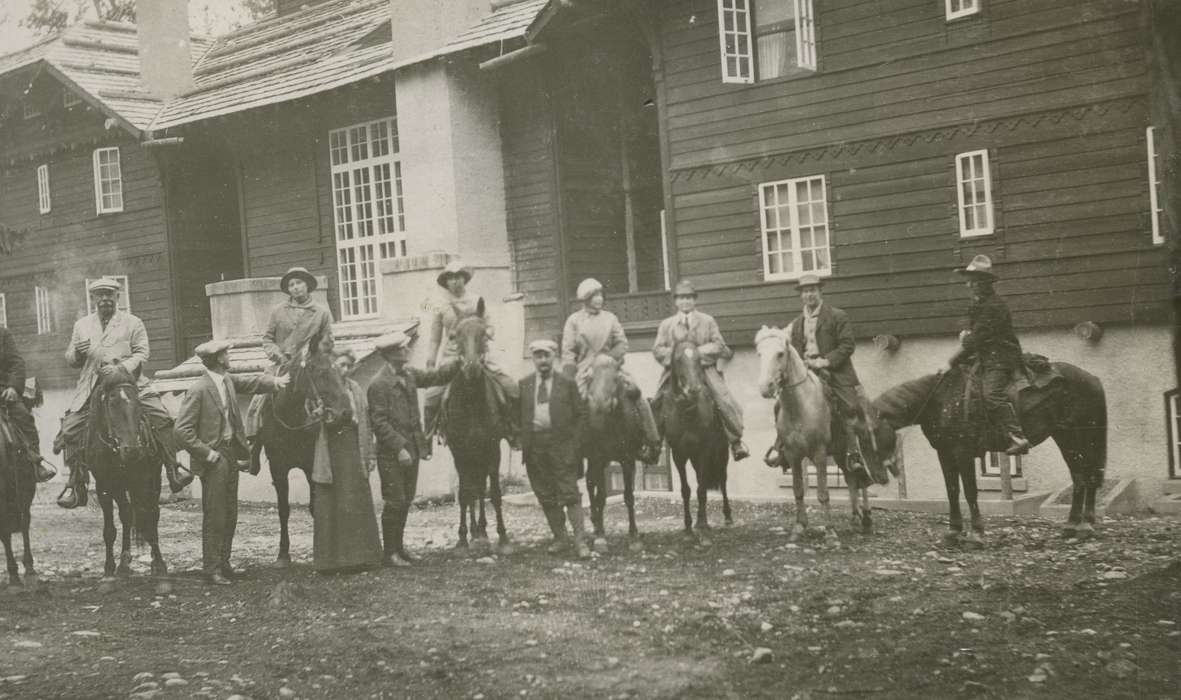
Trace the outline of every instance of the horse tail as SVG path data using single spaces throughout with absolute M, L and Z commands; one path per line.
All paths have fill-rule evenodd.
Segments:
M 727 468 L 728 464 L 728 456 L 723 452 L 721 458 L 708 460 L 706 465 L 700 474 L 701 483 L 699 484 L 699 488 L 710 490 L 718 490 L 726 479 Z
M 1108 421 L 1105 391 L 1101 381 L 1093 375 L 1088 375 L 1086 384 L 1092 405 L 1089 407 L 1088 434 L 1087 438 L 1088 446 L 1092 449 L 1094 473 L 1101 486 L 1107 463 L 1108 433 Z

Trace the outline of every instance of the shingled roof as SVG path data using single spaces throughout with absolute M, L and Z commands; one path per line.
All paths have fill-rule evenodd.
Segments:
M 146 91 L 140 79 L 136 28 L 133 24 L 87 21 L 72 26 L 52 37 L 18 52 L 0 57 L 0 75 L 42 63 L 52 75 L 89 102 L 137 134 L 146 130 L 163 106 L 163 102 Z M 201 37 L 192 37 L 191 51 L 194 64 L 211 47 L 211 41 Z

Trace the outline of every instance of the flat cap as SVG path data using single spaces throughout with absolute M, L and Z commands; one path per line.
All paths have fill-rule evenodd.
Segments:
M 402 331 L 394 331 L 378 337 L 375 341 L 375 346 L 378 351 L 394 350 L 399 349 L 408 349 L 411 343 L 411 337 Z
M 202 358 L 214 356 L 223 351 L 232 348 L 232 343 L 227 340 L 209 340 L 197 346 L 194 351 L 197 356 Z
M 529 351 L 531 355 L 542 352 L 552 355 L 556 355 L 558 352 L 558 344 L 552 340 L 546 339 L 538 339 L 533 341 L 529 345 Z
M 88 288 L 88 292 L 104 290 L 109 290 L 118 291 L 123 288 L 119 281 L 109 277 L 102 277 L 97 279 L 90 281 Z

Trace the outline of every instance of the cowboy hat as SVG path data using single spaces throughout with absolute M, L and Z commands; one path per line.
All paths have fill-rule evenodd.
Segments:
M 119 291 L 123 288 L 119 281 L 109 277 L 101 277 L 90 282 L 88 288 L 88 292 L 102 291 L 103 290 Z
M 962 268 L 957 268 L 956 272 L 963 275 L 970 275 L 980 277 L 991 280 L 996 280 L 997 276 L 992 271 L 993 268 L 991 259 L 987 255 L 980 254 L 973 257 L 968 265 Z
M 453 276 L 464 277 L 465 284 L 471 280 L 473 274 L 470 268 L 464 265 L 459 260 L 453 260 L 447 264 L 437 277 L 436 281 L 439 286 L 446 288 L 448 280 Z
M 684 279 L 677 282 L 674 289 L 673 294 L 674 297 L 697 297 L 698 295 L 694 285 L 690 280 Z
M 211 340 L 200 344 L 195 349 L 195 354 L 201 358 L 212 357 L 223 351 L 233 347 L 232 343 L 227 340 Z
M 823 283 L 821 279 L 817 274 L 808 273 L 800 276 L 797 281 L 796 284 L 797 289 L 801 290 L 807 287 L 822 287 Z
M 584 302 L 588 300 L 595 294 L 603 291 L 603 285 L 597 280 L 593 278 L 586 278 L 577 286 L 576 296 L 578 300 Z
M 282 277 L 280 283 L 280 290 L 286 293 L 290 281 L 295 278 L 303 279 L 307 283 L 309 293 L 315 290 L 319 284 L 316 279 L 305 267 L 292 267 Z
M 545 339 L 538 339 L 533 341 L 529 345 L 529 349 L 530 355 L 534 355 L 538 353 L 546 353 L 550 355 L 556 355 L 558 351 L 558 345 L 553 340 Z

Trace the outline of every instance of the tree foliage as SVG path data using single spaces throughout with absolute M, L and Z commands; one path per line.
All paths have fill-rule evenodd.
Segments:
M 110 21 L 135 22 L 135 0 L 31 0 L 29 13 L 18 23 L 36 36 L 46 36 L 60 31 L 72 24 L 84 19 L 98 19 Z M 244 23 L 262 18 L 270 14 L 275 6 L 273 0 L 190 0 L 190 20 L 196 20 L 192 29 L 205 34 L 215 34 L 234 29 Z

